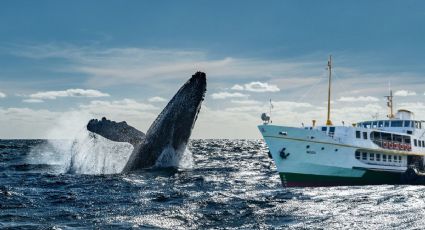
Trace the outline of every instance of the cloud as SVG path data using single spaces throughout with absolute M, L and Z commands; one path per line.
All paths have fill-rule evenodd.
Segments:
M 166 100 L 167 99 L 157 96 L 153 97 L 152 97 L 148 99 L 148 101 L 153 103 L 158 102 L 165 102 Z
M 25 99 L 21 101 L 24 101 L 22 102 L 29 103 L 43 103 L 44 101 L 40 99 Z
M 85 109 L 91 111 L 95 113 L 99 111 L 119 111 L 121 112 L 126 110 L 129 111 L 144 111 L 155 110 L 158 108 L 150 104 L 141 103 L 136 101 L 136 100 L 125 98 L 127 99 L 110 101 L 100 100 L 94 100 L 89 102 L 91 103 L 87 104 L 83 104 L 79 106 L 80 108 Z
M 256 105 L 261 104 L 261 102 L 256 100 L 231 100 L 231 103 L 243 105 Z
M 416 94 L 416 92 L 414 91 L 403 90 L 399 90 L 395 92 L 394 95 L 397 96 L 405 97 L 408 96 L 415 96 Z
M 269 60 L 246 58 L 223 57 L 217 58 L 210 57 L 208 53 L 200 50 L 154 49 L 139 48 L 133 47 L 101 48 L 93 46 L 80 46 L 69 44 L 59 44 L 51 43 L 29 46 L 19 46 L 10 51 L 16 56 L 34 59 L 54 59 L 62 61 L 62 66 L 56 65 L 54 71 L 64 72 L 87 76 L 86 84 L 98 86 L 104 86 L 122 84 L 140 84 L 145 85 L 154 84 L 159 81 L 168 82 L 172 80 L 179 80 L 199 70 L 203 71 L 217 79 L 223 80 L 232 79 L 268 79 L 285 74 L 290 77 L 297 76 L 301 73 L 305 76 L 317 76 L 317 70 L 322 70 L 323 62 L 302 61 L 280 60 Z M 256 89 L 254 84 L 254 90 L 276 90 L 275 87 L 261 86 Z
M 224 92 L 220 92 L 218 93 L 214 93 L 210 96 L 214 99 L 219 99 L 236 98 L 245 98 L 249 96 L 250 95 L 239 93 L 234 93 Z
M 281 90 L 275 85 L 269 85 L 266 81 L 265 83 L 259 82 L 250 82 L 252 83 L 245 84 L 245 89 L 246 91 L 259 92 L 277 92 Z
M 30 95 L 29 97 L 32 99 L 41 99 L 39 100 L 48 99 L 55 99 L 59 97 L 90 97 L 88 98 L 97 97 L 106 97 L 110 96 L 109 94 L 100 92 L 101 91 L 90 89 L 66 89 L 68 90 L 58 91 L 52 91 L 38 92 Z
M 375 97 L 369 96 L 361 96 L 357 97 L 342 97 L 338 99 L 338 101 L 345 102 L 375 102 L 379 101 L 379 99 Z
M 254 92 L 277 92 L 281 90 L 275 85 L 270 84 L 266 82 L 262 83 L 264 82 L 254 81 L 256 82 L 252 82 L 242 85 L 236 84 L 230 89 L 242 91 L 243 90 Z
M 0 98 L 4 98 L 8 96 L 4 93 L 2 92 L 1 92 L 0 93 Z
M 53 129 L 60 123 L 78 120 L 75 124 L 69 124 L 74 126 L 78 129 L 84 128 L 84 125 L 80 127 L 77 125 L 86 124 L 90 119 L 104 117 L 117 121 L 125 121 L 143 131 L 146 131 L 159 113 L 159 109 L 152 105 L 138 102 L 132 99 L 125 99 L 121 100 L 108 101 L 100 100 L 95 100 L 88 103 L 79 105 L 78 107 L 70 108 L 66 111 L 52 111 L 44 109 L 16 108 L 0 108 L 0 128 L 0 138 L 66 138 L 67 134 L 65 130 L 61 130 L 52 136 L 49 132 Z
M 236 84 L 230 89 L 235 90 L 241 91 L 245 89 L 244 86 L 237 84 Z

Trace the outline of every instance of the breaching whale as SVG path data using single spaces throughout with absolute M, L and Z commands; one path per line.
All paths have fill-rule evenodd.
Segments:
M 185 150 L 204 98 L 206 90 L 206 74 L 202 72 L 196 72 L 178 91 L 152 124 L 146 134 L 130 126 L 125 122 L 114 122 L 102 117 L 102 120 L 92 119 L 87 125 L 87 129 L 92 132 L 96 133 L 110 140 L 120 142 L 127 142 L 133 145 L 134 149 L 129 158 L 122 172 L 127 173 L 140 169 L 153 167 L 162 154 L 182 155 Z

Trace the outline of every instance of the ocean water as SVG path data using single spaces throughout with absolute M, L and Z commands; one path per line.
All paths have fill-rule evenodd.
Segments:
M 127 229 L 131 228 L 166 229 L 343 229 L 425 229 L 425 186 L 400 186 L 396 185 L 312 188 L 283 188 L 273 163 L 267 156 L 267 148 L 261 140 L 192 140 L 189 145 L 191 166 L 178 170 L 170 168 L 143 171 L 128 175 L 114 174 L 125 156 L 118 154 L 113 158 L 101 158 L 103 167 L 95 168 L 99 165 L 79 167 L 80 172 L 68 173 L 63 169 L 70 166 L 63 160 L 89 162 L 87 157 L 70 158 L 64 150 L 48 144 L 47 140 L 1 140 L 0 145 L 0 228 L 23 229 L 97 229 Z M 98 151 L 110 151 L 110 147 Z

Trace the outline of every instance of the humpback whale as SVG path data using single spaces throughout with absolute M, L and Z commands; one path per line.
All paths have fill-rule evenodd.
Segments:
M 202 72 L 196 72 L 178 91 L 151 125 L 146 134 L 129 125 L 125 122 L 115 122 L 102 118 L 101 120 L 91 119 L 87 125 L 87 129 L 92 132 L 96 133 L 110 140 L 120 142 L 127 142 L 133 145 L 134 148 L 122 172 L 127 173 L 140 169 L 153 167 L 162 154 L 171 154 L 181 156 L 185 150 L 193 128 L 198 116 L 206 90 L 206 74 Z

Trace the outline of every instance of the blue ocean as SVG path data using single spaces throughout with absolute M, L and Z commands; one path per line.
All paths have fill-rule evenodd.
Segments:
M 283 188 L 273 163 L 267 156 L 268 149 L 262 140 L 191 140 L 189 147 L 192 163 L 182 169 L 168 168 L 158 168 L 125 175 L 115 173 L 110 169 L 92 169 L 87 164 L 77 173 L 68 173 L 63 169 L 67 166 L 60 151 L 47 140 L 0 140 L 0 228 L 11 229 L 265 229 L 423 229 L 425 225 L 425 186 L 390 185 L 374 186 L 306 188 Z M 89 162 L 92 158 L 73 159 Z M 108 167 L 115 165 L 102 163 Z

